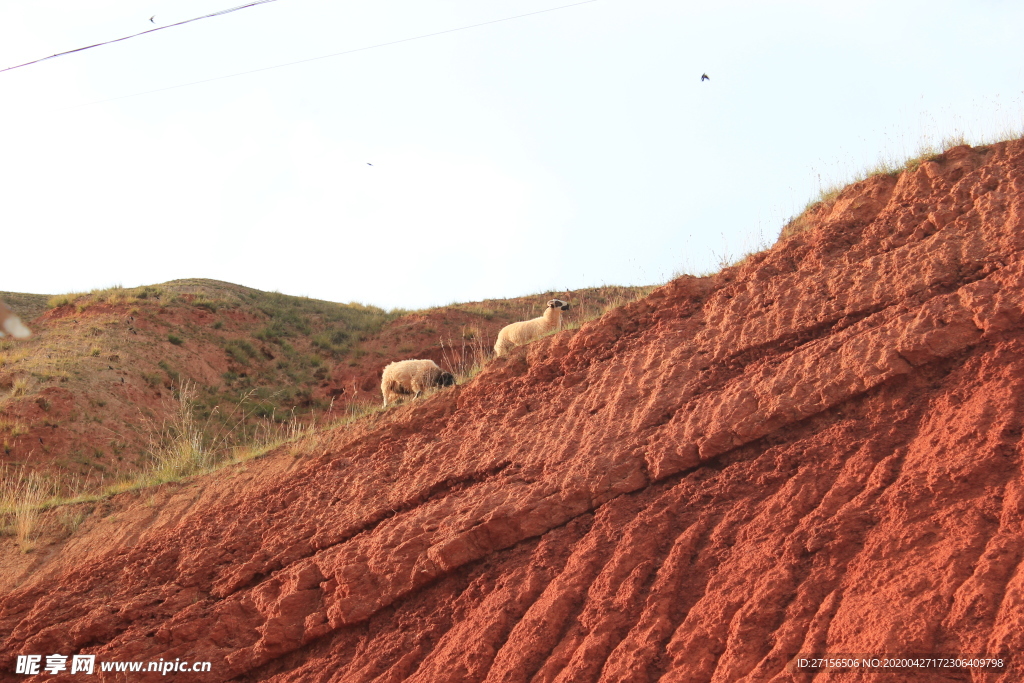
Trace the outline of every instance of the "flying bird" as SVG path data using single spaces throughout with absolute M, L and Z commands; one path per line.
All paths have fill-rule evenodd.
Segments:
M 702 82 L 706 80 L 710 80 L 709 76 L 705 73 L 703 73 L 701 79 Z
M 155 20 L 155 15 L 153 15 L 150 19 L 151 23 L 155 23 L 154 18 Z
M 368 166 L 373 166 L 373 164 L 368 162 L 367 163 Z

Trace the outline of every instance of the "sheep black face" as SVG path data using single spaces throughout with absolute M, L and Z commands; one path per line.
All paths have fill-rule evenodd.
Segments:
M 444 387 L 453 386 L 455 383 L 455 379 L 452 374 L 447 372 L 443 372 L 437 379 L 435 385 L 440 387 Z
M 548 301 L 547 306 L 553 309 L 558 308 L 565 311 L 570 309 L 570 304 L 561 300 L 556 299 Z

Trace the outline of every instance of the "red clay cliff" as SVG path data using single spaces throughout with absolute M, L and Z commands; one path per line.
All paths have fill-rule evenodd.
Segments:
M 988 655 L 1005 659 L 1007 674 L 959 670 L 828 674 L 839 681 L 1006 681 L 1024 679 L 1024 480 L 1021 473 L 1024 402 L 1024 141 L 981 148 L 958 147 L 897 177 L 877 176 L 849 187 L 832 203 L 814 208 L 773 248 L 709 278 L 682 277 L 576 331 L 558 333 L 492 363 L 473 381 L 329 433 L 303 450 L 291 449 L 184 484 L 117 496 L 99 505 L 71 537 L 43 553 L 0 594 L 0 679 L 45 680 L 13 674 L 16 654 L 93 653 L 102 661 L 211 661 L 210 674 L 96 674 L 96 680 L 534 682 L 806 681 L 813 677 L 792 668 L 796 653 Z

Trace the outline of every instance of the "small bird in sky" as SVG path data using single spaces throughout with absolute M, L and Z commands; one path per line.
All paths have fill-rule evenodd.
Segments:
M 373 166 L 373 164 L 368 162 L 367 163 L 368 166 Z
M 150 19 L 151 23 L 155 23 L 154 18 L 155 20 L 155 15 L 153 15 Z
M 705 73 L 703 73 L 701 79 L 702 82 L 706 80 L 710 80 L 709 76 Z

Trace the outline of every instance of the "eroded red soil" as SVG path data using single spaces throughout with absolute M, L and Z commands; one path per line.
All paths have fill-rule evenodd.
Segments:
M 245 441 L 243 431 L 292 420 L 325 422 L 381 402 L 380 381 L 382 370 L 390 361 L 429 357 L 456 374 L 465 372 L 489 352 L 499 329 L 510 322 L 538 315 L 553 292 L 511 299 L 464 303 L 400 314 L 377 311 L 387 321 L 364 330 L 322 314 L 345 305 L 274 294 L 212 280 L 179 280 L 111 296 L 69 295 L 65 304 L 47 310 L 44 296 L 6 293 L 27 310 L 33 302 L 45 312 L 29 318 L 34 337 L 26 342 L 0 342 L 0 469 L 24 474 L 34 472 L 91 491 L 147 467 L 168 423 L 173 423 L 181 408 L 178 398 L 182 384 L 195 387 L 196 419 L 202 423 L 214 415 L 209 431 L 231 437 L 220 440 L 231 447 Z M 566 318 L 569 324 L 619 301 L 635 299 L 641 288 L 605 286 L 561 295 L 581 304 Z M 349 344 L 327 348 L 317 341 L 340 331 Z M 146 289 L 145 298 L 129 296 Z
M 1009 659 L 1008 674 L 913 672 L 841 676 L 844 681 L 1018 680 L 1024 676 L 1024 486 L 1020 438 L 1024 408 L 1024 142 L 977 149 L 959 147 L 911 172 L 863 181 L 808 217 L 810 228 L 709 279 L 682 278 L 576 332 L 563 332 L 491 364 L 472 382 L 387 412 L 313 442 L 190 483 L 121 496 L 97 507 L 71 537 L 24 562 L 0 599 L 0 671 L 11 672 L 16 654 L 95 653 L 103 660 L 210 660 L 213 672 L 177 680 L 304 681 L 810 681 L 788 667 L 796 652 L 989 654 Z M 98 680 L 161 680 L 161 676 L 104 674 Z

